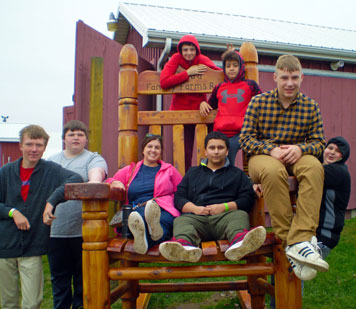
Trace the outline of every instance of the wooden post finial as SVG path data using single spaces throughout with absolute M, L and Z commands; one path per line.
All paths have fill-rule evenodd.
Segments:
M 240 48 L 240 52 L 243 58 L 245 63 L 245 67 L 246 77 L 248 79 L 254 80 L 258 83 L 259 83 L 258 70 L 257 66 L 258 60 L 258 56 L 257 51 L 253 43 L 249 42 L 244 42 Z
M 133 162 L 137 162 L 138 158 L 137 148 L 138 144 L 137 130 L 138 130 L 137 120 L 138 104 L 138 94 L 137 90 L 138 82 L 138 74 L 137 70 L 138 62 L 138 58 L 136 50 L 132 44 L 125 44 L 120 52 L 119 65 L 120 63 L 119 82 L 119 105 L 118 109 L 119 125 L 118 152 L 118 167 L 120 168 Z

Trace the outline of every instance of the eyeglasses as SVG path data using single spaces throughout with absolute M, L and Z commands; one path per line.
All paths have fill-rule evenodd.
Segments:
M 154 137 L 158 139 L 162 140 L 162 136 L 160 135 L 149 133 L 148 134 L 147 132 L 146 137 L 151 138 L 149 137 Z

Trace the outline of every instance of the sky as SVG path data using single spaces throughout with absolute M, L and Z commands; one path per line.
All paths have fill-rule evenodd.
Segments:
M 63 113 L 63 106 L 73 105 L 74 81 L 75 44 L 76 23 L 79 19 L 111 39 L 113 34 L 107 31 L 106 24 L 112 11 L 116 17 L 120 0 L 12 0 L 2 2 L 0 9 L 0 83 L 0 116 L 8 116 L 7 121 L 11 123 L 38 124 L 45 128 L 51 137 L 45 157 L 61 150 L 61 136 Z M 296 1 L 274 0 L 229 0 L 221 1 L 205 0 L 127 0 L 126 2 L 166 6 L 267 18 L 354 30 L 356 31 L 356 20 L 355 16 L 356 0 L 302 0 Z

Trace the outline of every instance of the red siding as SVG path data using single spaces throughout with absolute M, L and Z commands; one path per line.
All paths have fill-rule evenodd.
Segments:
M 142 47 L 142 38 L 135 29 L 131 29 L 128 34 L 127 40 L 126 43 L 134 45 L 136 49 L 139 56 L 144 60 L 151 64 L 154 68 L 155 70 L 157 67 L 157 63 L 159 59 L 162 49 L 158 48 Z
M 81 20 L 77 23 L 76 46 L 75 77 L 75 90 L 74 97 L 75 117 L 81 120 L 88 125 L 89 121 L 90 82 L 90 69 L 92 57 L 100 57 L 104 58 L 104 75 L 103 98 L 103 137 L 102 154 L 105 158 L 109 166 L 109 174 L 112 175 L 116 170 L 118 153 L 117 148 L 111 145 L 117 145 L 118 135 L 117 131 L 118 125 L 117 100 L 118 98 L 118 77 L 119 67 L 118 62 L 121 45 L 86 25 Z
M 15 161 L 16 160 L 22 156 L 22 154 L 19 148 L 19 143 L 17 142 L 0 142 L 0 167 L 4 165 L 9 162 Z
M 112 145 L 117 145 L 118 137 L 118 84 L 119 62 L 119 56 L 122 46 L 118 43 L 106 37 L 90 27 L 79 21 L 77 25 L 76 58 L 75 69 L 75 75 L 74 114 L 71 107 L 66 107 L 64 112 L 69 121 L 74 116 L 88 125 L 89 120 L 90 82 L 90 69 L 92 57 L 100 57 L 104 58 L 103 108 L 103 135 L 102 154 L 108 163 L 109 171 L 109 175 L 113 175 L 117 170 L 118 166 L 117 162 L 118 154 L 118 148 Z M 147 97 L 145 98 L 139 98 L 139 110 L 153 110 L 153 98 Z M 138 71 L 153 69 L 152 65 L 140 57 Z M 138 136 L 142 136 L 144 133 L 141 129 Z

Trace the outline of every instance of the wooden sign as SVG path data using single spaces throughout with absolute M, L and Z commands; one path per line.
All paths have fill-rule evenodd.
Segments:
M 162 94 L 185 93 L 211 93 L 215 85 L 223 81 L 224 76 L 222 71 L 216 71 L 209 68 L 203 75 L 197 75 L 191 76 L 187 82 L 181 84 L 169 89 L 165 90 L 161 88 L 160 83 L 160 73 L 156 71 L 145 71 L 139 74 L 138 85 L 138 94 Z M 179 68 L 177 72 L 180 72 Z

